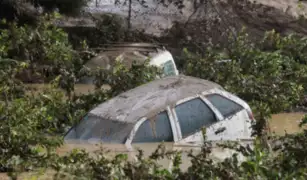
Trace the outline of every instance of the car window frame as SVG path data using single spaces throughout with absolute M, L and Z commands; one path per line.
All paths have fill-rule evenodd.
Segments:
M 185 138 L 193 134 L 193 133 L 187 136 L 183 137 L 180 125 L 177 114 L 175 108 L 179 105 L 189 101 L 195 99 L 199 98 L 200 99 L 207 105 L 214 114 L 217 120 L 216 122 L 211 125 L 218 123 L 223 120 L 223 116 L 222 115 L 204 96 L 205 95 L 200 94 L 196 94 L 196 95 L 185 98 L 178 101 L 174 105 L 171 109 L 172 113 L 174 117 L 174 120 L 176 124 L 176 127 L 178 136 L 178 140 L 176 142 L 180 141 Z
M 232 117 L 243 110 L 244 110 L 244 107 L 240 104 L 224 96 L 217 93 L 213 93 L 205 95 L 205 98 L 209 101 L 211 101 L 207 99 L 207 96 L 213 95 L 217 95 L 222 97 L 223 98 L 228 100 L 236 104 L 242 108 L 239 110 L 237 110 L 233 112 L 231 112 L 231 114 L 225 116 L 221 113 L 223 115 L 224 119 L 227 119 Z M 219 109 L 217 110 L 220 112 L 221 112 Z
M 173 142 L 171 143 L 177 142 L 178 140 L 177 128 L 175 124 L 173 114 L 172 116 L 171 110 L 169 106 L 166 107 L 166 108 L 159 111 L 153 115 L 151 116 L 145 116 L 140 118 L 134 126 L 129 135 L 125 143 L 125 144 L 128 149 L 129 150 L 133 150 L 132 144 L 133 144 L 132 142 L 140 126 L 147 120 L 152 118 L 156 116 L 160 113 L 165 111 L 166 112 L 171 125 L 171 128 L 173 136 Z
M 213 105 L 206 97 L 207 95 L 216 94 L 220 95 L 221 96 L 234 102 L 243 107 L 244 108 L 231 115 L 226 117 L 224 117 L 220 111 L 216 108 L 215 108 L 220 114 L 223 118 L 223 120 L 229 119 L 240 112 L 245 110 L 249 110 L 250 109 L 247 103 L 244 102 L 244 101 L 237 97 L 226 91 L 222 91 L 217 89 L 213 89 L 213 90 L 206 91 L 202 93 L 203 97 L 213 106 Z

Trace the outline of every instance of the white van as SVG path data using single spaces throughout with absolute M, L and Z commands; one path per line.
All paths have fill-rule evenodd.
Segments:
M 154 56 L 150 59 L 150 65 L 155 65 L 162 68 L 163 70 L 163 75 L 165 76 L 178 75 L 179 73 L 175 63 L 173 57 L 169 51 L 165 50 L 163 51 L 161 51 Z
M 162 77 L 169 76 L 178 75 L 179 73 L 175 63 L 173 57 L 170 52 L 163 47 L 158 45 L 147 43 L 119 43 L 115 44 L 107 45 L 107 47 L 101 49 L 101 52 L 95 57 L 87 62 L 85 66 L 91 69 L 94 69 L 99 67 L 103 67 L 109 69 L 114 65 L 116 61 L 119 61 L 130 68 L 134 60 L 138 63 L 143 63 L 147 60 L 150 60 L 149 64 L 152 65 L 157 66 L 163 69 Z M 87 84 L 92 84 L 94 77 L 88 77 L 81 80 L 80 83 Z

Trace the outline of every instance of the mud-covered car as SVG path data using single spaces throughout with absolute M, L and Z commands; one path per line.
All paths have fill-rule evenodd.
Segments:
M 134 152 L 137 148 L 141 148 L 148 154 L 152 152 L 159 143 L 164 142 L 171 149 L 186 149 L 198 147 L 202 145 L 204 140 L 201 128 L 206 127 L 206 136 L 209 141 L 234 140 L 252 142 L 251 131 L 251 124 L 254 119 L 252 112 L 248 104 L 236 96 L 226 91 L 218 84 L 205 80 L 182 75 L 170 76 L 156 80 L 123 93 L 99 105 L 93 109 L 77 124 L 70 129 L 64 138 L 66 142 L 66 150 L 73 148 L 79 147 L 91 150 L 91 144 L 100 143 L 105 147 L 113 152 L 130 153 Z M 217 150 L 215 156 L 221 158 L 228 156 L 227 153 Z

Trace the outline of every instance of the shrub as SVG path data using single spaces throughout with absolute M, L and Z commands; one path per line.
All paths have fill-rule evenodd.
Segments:
M 79 15 L 82 10 L 90 1 L 88 0 L 63 0 L 59 1 L 53 0 L 34 0 L 36 1 L 30 0 L 4 0 L 0 2 L 0 19 L 6 19 L 11 22 L 16 20 L 20 25 L 29 24 L 35 24 L 40 19 L 38 18 L 45 10 L 45 13 L 49 13 L 53 11 L 58 7 L 59 12 L 68 15 Z M 42 7 L 43 12 L 38 8 Z
M 20 76 L 24 81 L 28 80 L 33 82 L 33 79 L 38 78 L 36 79 L 51 80 L 64 68 L 71 69 L 82 62 L 78 53 L 72 49 L 72 47 L 68 40 L 68 36 L 63 30 L 52 25 L 53 20 L 59 16 L 56 14 L 48 14 L 41 18 L 37 26 L 27 26 L 29 25 L 19 26 L 15 23 L 9 23 L 9 28 L 0 30 L 0 45 L 2 48 L 0 52 L 0 57 L 13 59 L 19 61 L 25 61 L 29 62 L 29 66 Z M 31 77 L 26 78 L 27 75 Z
M 36 106 L 32 102 L 30 98 L 20 99 L 15 99 L 8 104 L 0 102 L 1 123 L 0 128 L 1 132 L 0 137 L 1 146 L 0 155 L 0 167 L 1 171 L 10 171 L 14 172 L 23 171 L 39 167 L 48 159 L 49 153 L 56 147 L 60 145 L 62 141 L 59 139 L 47 136 L 41 129 L 42 124 L 47 121 L 53 120 L 55 118 L 48 112 L 48 108 L 44 107 Z M 47 154 L 43 153 L 41 149 L 47 150 Z
M 60 1 L 48 0 L 37 0 L 35 4 L 37 6 L 42 6 L 45 10 L 49 11 L 53 11 L 56 7 L 57 8 L 59 9 L 59 13 L 67 15 L 76 15 L 80 13 L 82 9 L 83 8 L 91 1 L 89 0 L 64 0 Z
M 270 109 L 272 113 L 283 111 L 297 104 L 301 97 L 302 97 L 304 81 L 307 68 L 306 64 L 299 62 L 294 54 L 287 51 L 288 54 L 279 49 L 277 49 L 270 51 L 264 51 L 255 44 L 248 40 L 248 36 L 243 33 L 227 48 L 227 54 L 221 54 L 213 47 L 209 47 L 206 54 L 202 57 L 187 52 L 187 60 L 185 66 L 185 72 L 186 74 L 210 80 L 218 83 L 228 90 L 236 94 L 243 99 L 247 101 L 252 105 L 256 105 L 264 102 Z M 218 63 L 219 61 L 224 59 L 230 59 L 231 62 Z M 289 37 L 281 38 L 275 41 L 283 41 Z M 297 41 L 299 47 L 301 43 Z M 263 39 L 267 39 L 266 35 Z

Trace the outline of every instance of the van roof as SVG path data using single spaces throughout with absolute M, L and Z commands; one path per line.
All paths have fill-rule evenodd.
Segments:
M 132 51 L 149 52 L 157 52 L 161 50 L 165 50 L 164 46 L 163 44 L 145 43 L 135 43 L 126 42 L 122 43 L 112 43 L 100 45 L 100 47 L 98 48 L 92 48 L 96 50 L 107 51 Z
M 104 119 L 108 119 L 128 123 L 136 123 L 138 119 L 145 116 L 150 117 L 158 113 L 164 109 L 167 105 L 173 105 L 180 100 L 203 92 L 214 88 L 223 89 L 221 86 L 213 82 L 193 77 L 181 75 L 176 76 L 170 76 L 150 82 L 123 93 L 101 104 L 89 112 L 89 115 L 100 117 Z
M 155 44 L 145 43 L 112 43 L 114 44 L 110 44 L 104 45 L 106 46 L 98 49 L 102 51 L 97 56 L 88 61 L 85 65 L 86 66 L 92 69 L 99 67 L 107 67 L 105 68 L 112 67 L 115 63 L 115 58 L 119 58 L 122 63 L 130 68 L 134 60 L 136 63 L 143 63 L 148 59 L 161 52 L 165 52 L 166 50 L 160 46 Z
M 138 48 L 158 48 L 163 49 L 163 44 L 152 43 L 136 42 L 138 43 L 134 42 L 116 42 L 118 43 L 114 42 L 116 43 L 103 44 L 102 47 L 129 47 L 133 48 L 131 47 Z

